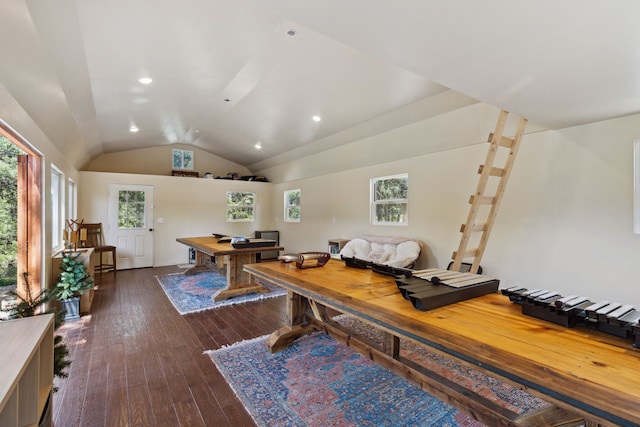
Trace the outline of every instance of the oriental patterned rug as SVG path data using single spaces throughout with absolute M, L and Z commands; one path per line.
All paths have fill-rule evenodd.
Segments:
M 521 414 L 534 410 L 539 410 L 552 404 L 509 384 L 500 381 L 466 365 L 460 363 L 450 357 L 431 351 L 424 347 L 406 340 L 401 340 L 400 355 L 434 372 L 483 397 L 488 399 L 514 413 Z M 382 334 L 380 330 L 369 326 L 359 320 L 347 315 L 340 315 L 333 319 L 348 329 L 355 332 L 359 335 L 374 342 L 382 343 Z
M 263 294 L 252 293 L 231 298 L 223 301 L 215 302 L 212 299 L 212 295 L 226 287 L 226 277 L 212 271 L 206 271 L 191 275 L 184 275 L 184 273 L 178 273 L 165 275 L 155 276 L 161 286 L 177 311 L 182 315 L 239 303 L 244 303 L 261 299 L 276 297 L 287 294 L 284 289 L 266 282 L 260 282 L 271 291 Z
M 234 344 L 208 353 L 253 418 L 257 425 L 266 427 L 375 426 L 399 427 L 404 426 L 476 427 L 482 425 L 468 416 L 394 374 L 323 333 L 316 333 L 298 339 L 289 349 L 270 355 L 265 346 L 266 336 Z

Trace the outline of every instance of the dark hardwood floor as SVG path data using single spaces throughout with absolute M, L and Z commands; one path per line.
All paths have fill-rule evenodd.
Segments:
M 119 271 L 115 279 L 112 273 L 97 275 L 97 288 L 90 313 L 79 320 L 66 322 L 58 331 L 69 348 L 72 361 L 68 378 L 54 381 L 59 388 L 53 399 L 54 423 L 56 427 L 91 426 L 195 426 L 238 427 L 255 425 L 205 351 L 272 332 L 285 323 L 285 297 L 272 298 L 258 302 L 234 305 L 183 316 L 179 315 L 153 276 L 182 271 L 176 266 Z

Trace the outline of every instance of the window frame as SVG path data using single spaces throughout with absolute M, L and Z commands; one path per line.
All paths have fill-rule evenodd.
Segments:
M 633 218 L 633 230 L 634 234 L 640 234 L 640 139 L 635 139 L 633 142 L 633 156 L 634 160 L 633 169 Z
M 52 211 L 51 224 L 51 248 L 54 253 L 65 248 L 64 234 L 65 224 L 65 174 L 57 167 L 52 162 L 50 175 L 51 183 L 50 187 L 51 197 L 51 207 Z
M 226 222 L 255 222 L 255 212 L 257 193 L 252 191 L 227 191 L 227 199 Z M 234 193 L 237 194 L 252 194 L 252 205 L 230 205 L 229 202 L 231 200 L 230 195 Z M 231 209 L 239 209 L 250 209 L 251 211 L 250 218 L 242 219 L 244 218 L 238 219 L 230 217 Z
M 43 154 L 34 147 L 7 123 L 0 119 L 0 134 L 14 144 L 25 153 L 18 156 L 17 168 L 18 190 L 17 247 L 17 269 L 19 273 L 28 272 L 33 289 L 43 289 L 47 281 L 44 276 L 43 260 L 44 250 L 44 235 L 45 229 L 44 222 L 45 216 L 44 203 L 46 187 L 46 174 L 44 168 Z M 26 297 L 26 287 L 24 281 L 17 278 L 17 293 Z
M 284 222 L 293 223 L 300 223 L 301 219 L 301 189 L 293 189 L 291 190 L 284 190 Z M 289 195 L 296 192 L 298 193 L 298 204 L 293 204 L 289 203 L 290 199 Z M 290 215 L 290 209 L 297 208 L 298 210 L 298 217 L 293 219 Z
M 397 226 L 408 226 L 408 220 L 409 202 L 408 198 L 409 186 L 409 180 L 408 173 L 402 173 L 400 174 L 390 175 L 386 176 L 371 178 L 370 183 L 370 220 L 372 225 Z M 406 183 L 406 197 L 402 198 L 386 199 L 382 199 L 376 200 L 376 184 L 381 181 L 393 179 L 399 179 L 397 178 L 405 179 Z M 376 207 L 383 204 L 405 204 L 404 215 L 402 215 L 402 221 L 378 221 L 376 214 L 377 210 Z
M 128 190 L 120 189 L 118 192 L 118 203 L 117 226 L 118 230 L 143 230 L 149 228 L 147 221 L 147 207 L 146 192 L 143 190 Z M 136 222 L 133 226 L 129 220 L 126 224 L 120 224 L 123 218 L 121 215 L 121 210 L 123 205 L 127 207 L 126 212 L 126 219 L 134 218 Z M 138 200 L 132 200 L 127 196 L 124 201 L 121 198 L 123 193 L 131 194 L 134 193 L 142 193 L 142 201 Z M 132 210 L 128 208 L 133 208 L 133 214 L 128 213 Z M 141 224 L 137 221 L 142 220 Z
M 69 178 L 67 181 L 67 220 L 77 219 L 77 185 L 73 179 Z
M 190 150 L 172 149 L 172 169 L 177 170 L 194 170 L 194 152 Z

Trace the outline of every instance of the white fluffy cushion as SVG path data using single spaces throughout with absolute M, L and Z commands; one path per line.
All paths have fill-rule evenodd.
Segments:
M 421 247 L 417 242 L 409 240 L 401 243 L 396 246 L 396 252 L 394 260 L 389 260 L 388 265 L 396 267 L 404 267 L 410 265 L 417 259 L 420 254 Z
M 343 248 L 340 253 L 346 257 L 355 257 L 361 259 L 368 259 L 369 254 L 371 251 L 371 244 L 369 241 L 359 238 L 355 238 L 357 239 L 350 240 Z
M 421 249 L 419 244 L 415 241 L 404 238 L 388 237 L 365 237 L 351 240 L 341 250 L 340 255 L 347 257 L 352 257 L 381 264 L 389 265 L 395 267 L 405 267 L 409 266 L 418 258 Z

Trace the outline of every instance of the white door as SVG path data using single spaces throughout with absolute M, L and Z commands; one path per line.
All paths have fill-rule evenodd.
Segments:
M 108 228 L 105 232 L 107 243 L 116 245 L 117 251 L 117 269 L 127 269 L 149 267 L 153 266 L 153 186 L 145 185 L 109 184 Z

